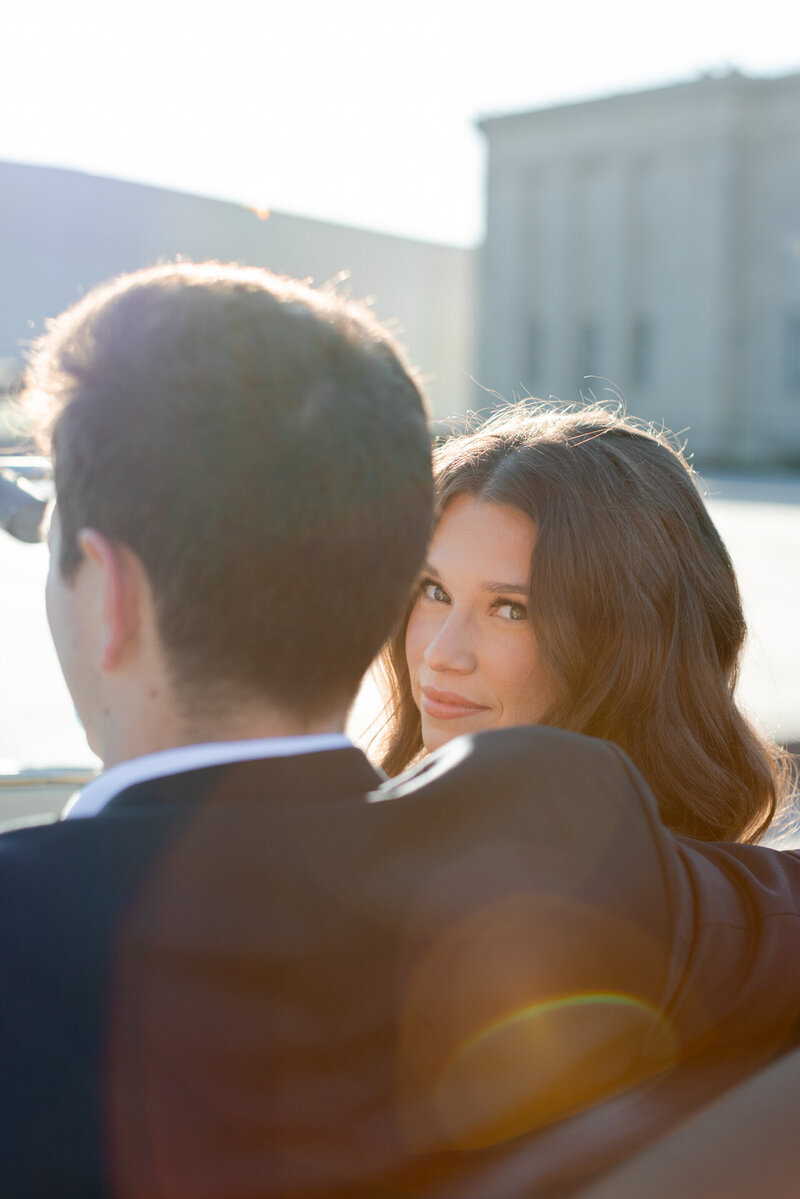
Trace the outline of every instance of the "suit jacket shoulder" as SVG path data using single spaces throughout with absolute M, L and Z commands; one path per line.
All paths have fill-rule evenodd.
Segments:
M 732 843 L 704 843 L 673 835 L 663 826 L 651 791 L 626 755 L 612 744 L 546 727 L 521 727 L 456 739 L 406 774 L 383 785 L 382 794 L 462 807 L 466 820 L 480 807 L 492 813 L 498 837 L 505 831 L 524 851 L 532 879 L 547 879 L 563 903 L 580 894 L 621 929 L 638 930 L 656 949 L 648 997 L 670 1016 L 686 1049 L 775 1034 L 777 1046 L 792 1042 L 800 1012 L 800 854 Z

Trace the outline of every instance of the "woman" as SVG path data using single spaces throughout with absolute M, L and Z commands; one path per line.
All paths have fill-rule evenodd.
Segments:
M 572 411 L 517 406 L 474 433 L 449 440 L 435 451 L 439 519 L 428 562 L 408 613 L 385 656 L 391 714 L 383 766 L 391 775 L 456 734 L 509 724 L 543 723 L 614 741 L 629 754 L 655 792 L 665 823 L 677 832 L 708 840 L 758 840 L 790 787 L 785 754 L 758 734 L 733 702 L 746 628 L 732 563 L 693 482 L 690 466 L 666 436 L 599 406 Z

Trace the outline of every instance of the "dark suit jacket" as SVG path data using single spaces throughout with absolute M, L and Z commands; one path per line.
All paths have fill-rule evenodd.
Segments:
M 0 838 L 0 985 L 0 1192 L 5 1196 L 120 1196 L 124 1199 L 429 1196 L 476 1199 L 562 1193 L 655 1134 L 654 1119 L 680 1092 L 705 1097 L 709 1070 L 719 1087 L 719 1063 L 734 1076 L 793 1042 L 800 998 L 800 863 L 793 855 L 679 843 L 662 831 L 651 795 L 624 755 L 609 745 L 552 730 L 520 728 L 453 742 L 410 774 L 383 786 L 360 752 L 348 750 L 209 768 L 131 787 L 97 817 L 7 833 Z

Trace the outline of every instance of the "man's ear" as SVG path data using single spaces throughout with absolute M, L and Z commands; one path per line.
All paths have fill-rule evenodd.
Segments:
M 119 666 L 127 653 L 135 644 L 138 636 L 141 613 L 141 595 L 142 569 L 138 559 L 127 547 L 90 528 L 79 531 L 77 540 L 83 556 L 84 565 L 93 575 L 96 600 L 95 617 L 100 623 L 96 633 L 99 638 L 100 666 L 102 670 L 113 670 Z

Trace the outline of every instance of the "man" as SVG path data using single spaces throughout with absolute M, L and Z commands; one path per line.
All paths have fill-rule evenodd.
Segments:
M 158 1054 L 140 1056 L 132 1026 L 149 1028 L 148 972 L 135 967 L 144 926 L 148 961 L 166 953 L 189 996 L 203 971 L 211 976 L 203 1009 L 188 1016 L 215 1025 L 212 1055 L 247 1026 L 250 976 L 239 989 L 234 976 L 258 962 L 259 938 L 247 932 L 278 905 L 281 879 L 269 880 L 272 854 L 295 854 L 288 881 L 303 879 L 302 851 L 286 828 L 299 817 L 308 846 L 325 826 L 323 812 L 359 803 L 381 780 L 341 732 L 358 684 L 404 603 L 429 538 L 432 504 L 429 443 L 422 395 L 391 336 L 365 311 L 265 271 L 231 266 L 174 264 L 139 272 L 96 289 L 54 323 L 33 356 L 26 389 L 53 454 L 57 503 L 52 525 L 47 611 L 59 659 L 90 744 L 107 768 L 61 823 L 4 837 L 0 881 L 8 917 L 1 947 L 4 1099 L 2 1193 L 95 1195 L 130 1185 L 136 1194 L 158 1194 L 162 1150 L 149 1161 L 146 1120 L 159 1120 L 172 1095 L 147 1083 Z M 158 1027 L 179 1038 L 181 1009 L 158 968 Z M 302 920 L 302 897 L 289 896 L 285 921 Z M 197 1076 L 229 1098 L 212 1065 Z M 243 1066 L 278 1078 L 279 1065 L 245 1060 Z M 181 898 L 161 913 L 162 889 L 179 888 Z M 244 1059 L 259 1042 L 242 1033 Z M 169 1152 L 180 1162 L 182 1146 L 177 1131 Z M 180 1090 L 181 1059 L 171 1080 Z M 217 993 L 225 997 L 217 1029 Z
M 27 390 L 51 432 L 57 500 L 46 603 L 59 658 L 90 742 L 107 767 L 60 822 L 0 837 L 0 1057 L 5 1100 L 0 1161 L 4 1195 L 94 1197 L 516 1196 L 574 1184 L 653 1136 L 649 1081 L 711 1049 L 723 1051 L 725 1080 L 781 1048 L 792 1033 L 800 976 L 785 956 L 799 929 L 797 895 L 775 886 L 770 856 L 712 869 L 696 848 L 680 851 L 660 827 L 651 795 L 619 750 L 551 729 L 512 730 L 451 743 L 406 777 L 385 785 L 340 731 L 362 673 L 399 614 L 423 553 L 432 513 L 428 446 L 421 396 L 391 341 L 374 321 L 331 297 L 248 268 L 177 264 L 140 272 L 97 289 L 56 322 L 34 355 Z M 752 893 L 774 917 L 771 937 L 754 933 Z M 700 1098 L 721 1086 L 702 1069 L 691 1075 Z
M 341 730 L 354 690 L 410 587 L 429 528 L 431 483 L 422 399 L 388 336 L 375 322 L 325 294 L 272 280 L 264 272 L 181 265 L 140 273 L 97 290 L 56 322 L 32 363 L 28 392 L 50 415 L 57 498 L 47 604 L 51 627 L 65 676 L 93 747 L 107 767 L 153 750 L 200 741 Z

